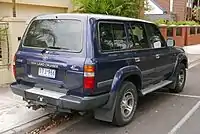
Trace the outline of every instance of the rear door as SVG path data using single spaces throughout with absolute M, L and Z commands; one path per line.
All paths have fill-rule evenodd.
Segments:
M 24 81 L 33 83 L 36 86 L 51 89 L 53 90 L 58 89 L 58 90 L 63 89 L 62 92 L 71 91 L 75 93 L 79 93 L 82 92 L 83 78 L 83 69 L 85 58 L 85 54 L 83 45 L 84 39 L 84 23 L 79 20 L 69 20 L 51 19 L 49 20 L 37 20 L 33 21 L 28 30 L 22 42 L 18 52 L 16 56 L 17 56 L 16 68 L 17 72 L 17 79 Z
M 113 79 L 116 73 L 119 69 L 129 65 L 132 61 L 131 56 L 132 58 L 132 53 L 129 49 L 127 42 L 126 26 L 124 22 L 122 21 L 109 21 L 103 20 L 98 22 L 98 32 L 97 30 L 98 36 L 98 45 L 95 45 L 95 55 L 97 70 L 96 77 L 98 93 L 109 92 L 111 88 L 111 85 L 113 81 Z

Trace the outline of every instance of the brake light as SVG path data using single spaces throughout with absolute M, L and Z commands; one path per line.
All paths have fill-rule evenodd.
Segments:
M 85 65 L 84 68 L 84 90 L 91 92 L 95 91 L 94 90 L 95 84 L 95 67 L 92 65 Z
M 15 63 L 16 59 L 16 54 L 13 59 L 13 74 L 15 78 L 16 76 L 16 67 Z

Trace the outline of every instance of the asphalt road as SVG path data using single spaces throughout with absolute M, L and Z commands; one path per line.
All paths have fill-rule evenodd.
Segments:
M 200 134 L 200 90 L 199 86 L 200 82 L 200 65 L 198 65 L 188 70 L 187 82 L 184 91 L 180 94 L 172 94 L 165 91 L 152 93 L 144 97 L 140 98 L 138 108 L 133 122 L 128 125 L 124 127 L 116 127 L 108 123 L 95 120 L 91 117 L 86 117 L 72 125 L 65 127 L 59 131 L 55 131 L 59 134 Z

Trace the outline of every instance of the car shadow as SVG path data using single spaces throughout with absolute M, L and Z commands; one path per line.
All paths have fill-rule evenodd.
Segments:
M 122 127 L 117 127 L 111 123 L 95 120 L 91 114 L 79 122 L 75 124 L 72 125 L 59 133 L 59 134 L 63 134 L 67 133 L 71 134 L 102 134 L 113 133 L 113 132 L 120 133 L 118 132 L 123 131 L 122 133 L 126 132 L 127 131 L 123 129 L 125 129 L 134 123 L 137 123 L 137 119 L 138 119 L 146 114 L 156 107 L 158 107 L 163 104 L 162 103 L 166 101 L 172 97 L 172 96 L 167 95 L 163 94 L 151 93 L 147 95 L 142 97 L 139 97 L 139 101 L 137 109 L 134 117 L 133 122 L 126 126 Z M 163 90 L 162 88 L 161 92 L 167 92 L 169 91 L 165 89 Z M 128 134 L 128 129 L 127 132 Z

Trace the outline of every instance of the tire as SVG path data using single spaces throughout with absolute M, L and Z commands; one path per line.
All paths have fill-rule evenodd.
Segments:
M 113 124 L 119 126 L 123 126 L 131 122 L 134 116 L 136 109 L 138 101 L 138 95 L 136 87 L 132 82 L 124 81 L 126 82 L 123 82 L 121 87 L 118 93 L 117 99 L 116 102 L 115 111 L 113 120 Z
M 175 84 L 175 88 L 171 89 L 170 88 L 170 92 L 174 93 L 178 93 L 182 92 L 185 85 L 186 79 L 186 70 L 185 65 L 181 63 L 178 68 L 177 70 Z

